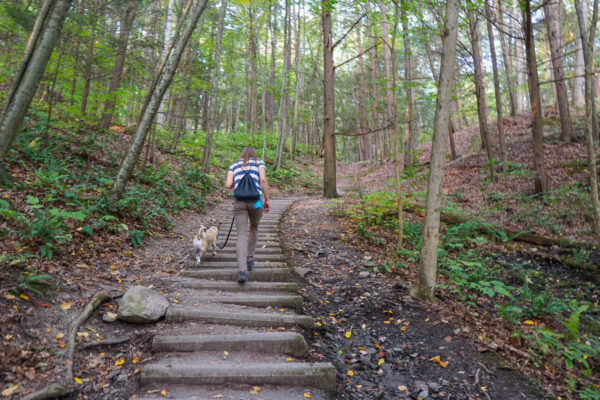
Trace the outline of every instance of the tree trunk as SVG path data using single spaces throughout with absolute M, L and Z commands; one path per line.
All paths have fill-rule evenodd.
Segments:
M 220 63 L 222 40 L 224 25 L 224 21 L 227 8 L 227 0 L 222 0 L 220 7 L 219 22 L 215 44 L 214 67 L 211 82 L 210 94 L 207 101 L 211 101 L 213 104 L 213 111 L 210 115 L 214 115 L 214 111 L 216 111 L 216 97 L 218 93 L 218 80 L 220 68 Z M 208 112 L 205 118 L 207 122 L 206 127 L 203 129 L 206 135 L 204 151 L 203 155 L 202 172 L 206 174 L 210 171 L 210 157 L 213 133 L 217 128 L 216 123 L 208 123 Z M 206 103 L 206 109 L 210 108 L 210 104 Z
M 585 64 L 583 47 L 579 30 L 578 33 L 574 35 L 576 38 L 576 47 L 574 71 L 575 77 L 573 81 L 572 98 L 573 107 L 580 110 L 584 109 L 584 104 Z M 588 0 L 584 0 L 581 6 L 584 23 L 587 27 L 588 13 Z
M 92 19 L 92 23 L 90 37 L 88 45 L 86 57 L 84 65 L 83 75 L 84 81 L 84 86 L 82 96 L 81 106 L 80 110 L 82 115 L 86 114 L 91 82 L 92 80 L 93 70 L 92 72 L 93 66 L 94 46 L 96 39 L 96 32 L 97 22 L 96 13 L 100 11 L 95 9 L 90 13 L 93 15 Z
M 170 50 L 172 42 L 171 37 L 171 33 L 173 28 L 174 10 L 175 0 L 167 0 L 167 13 L 165 21 L 164 34 L 163 46 L 162 57 L 164 59 L 166 58 Z M 161 102 L 160 108 L 160 112 L 158 113 L 157 120 L 158 125 L 164 128 L 165 117 L 166 113 L 164 109 L 165 108 L 164 99 Z
M 300 115 L 300 109 L 303 81 L 300 67 L 301 59 L 300 54 L 302 53 L 303 41 L 300 40 L 300 8 L 304 5 L 299 3 L 296 15 L 295 34 L 295 67 L 296 65 L 295 73 L 296 81 L 294 105 L 294 126 L 292 134 L 292 139 L 290 149 L 290 157 L 293 162 L 295 156 L 297 139 L 300 133 L 301 122 L 299 121 Z
M 334 198 L 338 196 L 336 188 L 336 162 L 334 96 L 334 91 L 335 71 L 333 61 L 332 20 L 332 11 L 334 7 L 334 3 L 330 0 L 321 0 L 321 4 L 323 35 L 323 66 L 324 70 L 323 74 L 324 98 L 323 138 L 324 160 L 323 180 L 324 186 L 324 198 Z
M 252 134 L 256 134 L 258 130 L 258 101 L 257 78 L 257 65 L 258 61 L 257 54 L 257 39 L 255 23 L 255 16 L 253 10 L 254 5 L 251 3 L 249 6 L 249 27 L 250 33 L 249 37 L 250 57 L 249 56 L 250 64 L 250 93 L 251 101 L 250 109 L 251 131 Z
M 579 26 L 580 36 L 583 51 L 585 68 L 585 90 L 586 120 L 585 124 L 589 171 L 589 176 L 596 238 L 597 242 L 600 243 L 600 203 L 598 195 L 597 167 L 596 162 L 596 152 L 592 130 L 592 114 L 593 110 L 592 106 L 593 100 L 590 100 L 593 95 L 592 89 L 594 85 L 593 80 L 593 71 L 594 49 L 595 29 L 598 16 L 598 0 L 594 0 L 594 10 L 590 27 L 590 35 L 588 39 L 586 24 L 580 0 L 574 0 Z
M 556 1 L 549 1 L 544 4 L 545 17 L 552 61 L 552 68 L 554 75 L 554 79 L 556 90 L 556 101 L 558 102 L 561 125 L 561 138 L 565 141 L 569 142 L 573 140 L 574 134 L 569 110 L 567 89 L 564 77 L 564 66 L 562 46 L 562 33 L 560 19 L 560 2 Z
M 0 183 L 7 184 L 9 180 L 5 163 L 6 157 L 13 141 L 18 132 L 41 79 L 58 38 L 66 15 L 71 5 L 71 0 L 47 0 L 48 5 L 43 6 L 35 23 L 24 55 L 17 73 L 12 84 L 0 117 Z
M 120 86 L 121 78 L 124 66 L 125 57 L 132 24 L 136 14 L 137 0 L 130 0 L 126 11 L 120 23 L 119 44 L 115 60 L 115 64 L 113 68 L 106 101 L 105 101 L 103 114 L 98 127 L 99 130 L 107 130 L 110 126 L 117 95 L 116 93 Z
M 290 9 L 290 0 L 285 0 L 284 41 L 284 53 L 281 92 L 280 101 L 278 132 L 279 130 L 277 149 L 274 170 L 278 169 L 281 167 L 285 145 L 285 140 L 288 135 L 289 126 L 288 119 L 289 97 L 289 90 L 288 73 L 290 68 L 291 58 L 291 43 L 290 20 L 291 16 Z
M 379 94 L 377 90 L 377 81 L 378 77 L 377 64 L 377 40 L 373 34 L 373 24 L 371 24 L 369 28 L 369 36 L 372 38 L 371 43 L 372 47 L 370 51 L 371 84 L 372 110 L 372 121 L 369 125 L 369 128 L 374 131 L 375 145 L 375 158 L 377 165 L 381 165 L 383 160 L 381 140 L 381 134 L 379 131 L 380 125 L 380 121 L 378 100 Z
M 277 13 L 277 7 L 278 1 L 275 0 L 273 6 L 273 11 L 270 3 L 269 6 L 269 26 L 271 38 L 271 57 L 269 71 L 269 89 L 267 95 L 267 119 L 269 130 L 272 131 L 274 123 L 274 104 L 275 82 L 276 46 L 277 48 L 277 18 L 273 15 Z
M 490 47 L 491 60 L 493 69 L 493 74 L 495 93 L 495 99 L 497 114 L 497 127 L 499 139 L 500 155 L 503 170 L 506 172 L 508 168 L 506 156 L 506 151 L 505 138 L 503 126 L 503 115 L 501 94 L 499 80 L 499 76 L 496 55 L 492 22 L 492 13 L 489 1 L 491 0 L 486 0 L 487 27 Z
M 363 53 L 361 33 L 360 28 L 357 31 L 358 78 L 358 99 L 357 110 L 359 118 L 359 131 L 367 131 L 368 129 L 366 109 L 366 88 L 364 72 L 363 58 L 362 53 Z M 365 161 L 371 158 L 371 152 L 370 135 L 362 135 L 358 137 L 360 145 L 360 160 Z
M 182 54 L 197 24 L 207 5 L 207 0 L 199 0 L 193 4 L 189 4 L 188 7 L 192 7 L 190 11 L 186 10 L 182 20 L 185 24 L 177 34 L 174 43 L 174 47 L 157 73 L 152 86 L 145 100 L 135 131 L 133 140 L 124 158 L 117 175 L 112 190 L 112 195 L 117 198 L 121 198 L 127 183 L 139 158 L 141 150 L 148 132 L 157 113 L 164 95 L 170 84 L 175 73 Z
M 386 119 L 385 126 L 390 126 L 385 130 L 384 139 L 384 151 L 389 157 L 391 148 L 390 144 L 393 142 L 395 133 L 393 130 L 393 123 L 395 111 L 393 107 L 393 98 L 395 95 L 392 91 L 392 75 L 391 70 L 392 56 L 390 43 L 389 26 L 387 18 L 387 7 L 384 1 L 379 1 L 379 5 L 381 12 L 381 32 L 383 51 L 384 68 L 385 88 Z
M 505 71 L 507 88 L 509 93 L 510 109 L 511 117 L 516 117 L 517 111 L 515 93 L 515 81 L 513 75 L 512 61 L 509 50 L 503 34 L 500 30 L 498 35 L 500 40 L 504 69 Z M 496 16 L 498 23 L 502 26 L 506 26 L 504 23 L 504 12 L 502 6 L 502 0 L 496 0 L 497 10 Z
M 411 56 L 412 52 L 410 44 L 408 25 L 408 19 L 406 11 L 406 8 L 402 7 L 402 19 L 405 66 L 404 65 L 405 75 L 405 81 L 404 83 L 406 95 L 405 116 L 405 143 L 404 164 L 407 166 L 412 165 L 416 157 L 415 152 L 418 145 L 418 138 L 414 128 L 414 118 L 412 114 L 413 106 L 412 68 Z
M 440 68 L 440 75 L 434 123 L 434 135 L 432 145 L 430 171 L 427 188 L 426 212 L 423 230 L 423 238 L 420 256 L 418 280 L 412 293 L 421 299 L 434 300 L 434 290 L 436 283 L 438 246 L 439 238 L 441 199 L 444 172 L 452 89 L 454 77 L 456 58 L 456 48 L 458 25 L 458 0 L 447 0 L 446 5 L 445 24 L 442 37 L 442 54 Z
M 533 34 L 533 25 L 532 21 L 530 0 L 526 0 L 523 12 L 526 53 L 528 80 L 530 97 L 532 121 L 532 145 L 534 165 L 536 171 L 535 184 L 535 192 L 538 193 L 546 192 L 548 188 L 547 176 L 544 162 L 543 133 L 542 112 L 538 73 L 534 39 Z
M 517 115 L 523 110 L 525 93 L 523 91 L 523 86 L 526 80 L 522 61 L 526 58 L 523 52 L 522 44 L 520 39 L 514 39 L 515 53 L 515 64 L 517 84 L 515 93 L 516 103 L 515 107 Z M 519 0 L 513 0 L 512 16 L 511 19 L 513 28 L 513 32 L 517 37 L 522 30 L 519 27 Z M 521 22 L 524 26 L 524 21 Z
M 487 104 L 485 90 L 484 74 L 482 66 L 482 60 L 479 31 L 477 21 L 477 16 L 472 3 L 468 5 L 469 31 L 472 47 L 473 63 L 474 61 L 475 78 L 474 76 L 476 90 L 477 106 L 479 125 L 481 137 L 487 154 L 490 173 L 490 177 L 494 180 L 494 171 L 493 160 L 494 158 L 487 120 Z

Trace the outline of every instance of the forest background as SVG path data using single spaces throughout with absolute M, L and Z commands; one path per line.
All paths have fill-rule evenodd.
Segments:
M 122 240 L 138 248 L 145 236 L 169 227 L 173 215 L 201 208 L 223 197 L 222 172 L 244 145 L 256 145 L 278 193 L 321 192 L 327 198 L 338 197 L 337 175 L 344 176 L 345 201 L 332 201 L 331 208 L 355 224 L 354 233 L 382 247 L 383 262 L 368 267 L 383 272 L 411 269 L 417 275 L 416 295 L 432 300 L 438 266 L 447 281 L 437 288 L 487 310 L 505 321 L 512 333 L 507 346 L 532 347 L 523 361 L 542 379 L 558 379 L 560 390 L 587 398 L 598 398 L 599 343 L 597 242 L 600 237 L 600 216 L 596 172 L 598 129 L 595 95 L 600 89 L 596 45 L 597 2 L 563 1 L 471 1 L 465 2 L 357 1 L 49 0 L 42 2 L 11 0 L 0 4 L 0 103 L 0 177 L 4 185 L 0 202 L 4 300 L 19 318 L 17 303 L 29 291 L 41 297 L 68 266 L 65 259 L 78 255 L 92 259 L 102 241 Z M 549 249 L 542 256 L 568 269 L 569 285 L 550 286 L 521 263 L 499 270 L 484 245 L 492 241 L 508 246 L 519 238 Z M 442 232 L 440 247 L 439 218 L 454 228 Z

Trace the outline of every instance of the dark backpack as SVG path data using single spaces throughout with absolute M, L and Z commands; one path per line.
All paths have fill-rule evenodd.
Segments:
M 241 179 L 234 191 L 233 195 L 236 200 L 244 201 L 248 202 L 260 200 L 260 193 L 254 180 L 250 174 L 250 171 L 244 171 L 244 174 Z

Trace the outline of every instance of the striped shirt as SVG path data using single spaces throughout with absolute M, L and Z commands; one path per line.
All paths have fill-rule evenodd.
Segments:
M 253 179 L 260 194 L 263 198 L 263 193 L 260 185 L 260 181 L 259 168 L 264 168 L 266 171 L 266 165 L 262 159 L 249 159 L 245 167 L 243 165 L 243 160 L 241 159 L 236 162 L 230 165 L 228 172 L 233 173 L 234 177 L 234 190 L 236 189 L 239 183 L 247 170 L 250 174 Z

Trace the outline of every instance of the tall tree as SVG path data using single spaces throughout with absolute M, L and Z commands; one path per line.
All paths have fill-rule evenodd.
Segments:
M 202 168 L 203 173 L 208 173 L 210 168 L 210 158 L 212 143 L 212 139 L 214 131 L 217 130 L 216 118 L 214 118 L 216 109 L 219 79 L 222 38 L 223 34 L 225 16 L 227 8 L 227 0 L 221 0 L 219 20 L 215 45 L 214 62 L 214 66 L 211 81 L 210 96 L 209 94 L 206 100 L 207 104 L 206 103 L 207 114 L 204 119 L 206 122 L 205 129 L 206 135 Z M 208 109 L 212 104 L 213 112 L 208 113 Z M 208 118 L 209 114 L 213 119 L 212 123 L 209 123 Z
M 531 0 L 526 0 L 522 11 L 523 15 L 526 53 L 528 80 L 530 97 L 532 126 L 532 145 L 534 165 L 536 171 L 535 182 L 535 193 L 547 192 L 548 184 L 544 158 L 542 112 L 538 73 L 533 30 L 533 25 L 531 7 Z
M 594 46 L 595 32 L 598 15 L 598 0 L 594 0 L 592 19 L 590 26 L 589 39 L 587 36 L 587 31 L 586 22 L 580 0 L 574 0 L 577 16 L 583 52 L 585 67 L 585 89 L 586 119 L 585 124 L 589 171 L 589 175 L 596 239 L 600 244 L 600 203 L 598 193 L 597 168 L 596 161 L 596 151 L 592 132 L 593 112 L 592 103 L 594 102 L 593 95 L 593 74 Z
M 389 26 L 387 14 L 387 6 L 385 1 L 380 0 L 379 5 L 381 12 L 381 32 L 383 51 L 384 74 L 385 84 L 385 100 L 386 120 L 385 124 L 388 128 L 385 130 L 386 134 L 384 135 L 385 141 L 384 152 L 387 151 L 386 155 L 389 155 L 389 151 L 391 148 L 389 145 L 395 137 L 395 134 L 393 126 L 394 116 L 397 112 L 393 107 L 395 94 L 392 90 L 392 54 L 390 42 Z
M 101 120 L 98 127 L 101 131 L 109 128 L 111 123 L 118 90 L 121 84 L 121 78 L 124 67 L 129 38 L 133 22 L 135 18 L 138 0 L 130 0 L 127 4 L 127 9 L 122 18 L 120 23 L 119 40 L 116 57 L 108 90 L 107 98 L 104 104 L 104 109 Z
M 375 158 L 378 165 L 382 165 L 383 157 L 380 129 L 379 103 L 378 100 L 379 94 L 377 88 L 378 77 L 377 60 L 377 40 L 374 33 L 374 23 L 372 20 L 369 26 L 369 35 L 371 38 L 371 50 L 369 51 L 370 61 L 371 94 L 372 104 L 370 129 L 376 133 L 374 133 L 375 145 Z M 367 2 L 367 8 L 369 3 Z
M 572 91 L 572 105 L 577 109 L 584 109 L 584 97 L 585 65 L 584 54 L 579 29 L 577 29 L 577 33 L 574 35 L 576 40 L 575 41 L 576 47 L 574 71 L 574 75 Z M 588 14 L 588 0 L 584 0 L 581 5 L 582 16 L 586 26 L 587 26 Z
M 506 79 L 507 87 L 509 94 L 510 113 L 513 118 L 516 117 L 517 111 L 515 93 L 515 80 L 513 74 L 512 58 L 505 38 L 502 32 L 499 32 L 499 38 L 500 42 Z M 506 27 L 504 20 L 503 0 L 496 0 L 497 11 L 496 18 L 497 24 L 505 28 Z
M 138 120 L 133 140 L 121 164 L 112 189 L 112 195 L 117 199 L 121 197 L 125 189 L 126 184 L 132 174 L 139 157 L 148 132 L 161 104 L 164 95 L 174 76 L 182 54 L 195 28 L 207 5 L 207 0 L 192 0 L 188 5 L 181 21 L 182 21 L 173 41 L 172 49 L 168 52 L 157 72 L 150 90 L 147 95 Z
M 284 40 L 284 49 L 282 78 L 279 115 L 278 132 L 278 142 L 274 170 L 280 169 L 283 158 L 283 154 L 285 146 L 285 140 L 288 135 L 289 125 L 288 115 L 289 103 L 289 81 L 288 77 L 291 61 L 291 26 L 290 22 L 291 18 L 290 5 L 290 0 L 285 0 Z
M 440 75 L 436 103 L 434 125 L 434 134 L 431 153 L 430 172 L 428 179 L 427 189 L 426 212 L 423 230 L 423 236 L 419 264 L 419 272 L 416 284 L 412 292 L 417 297 L 427 300 L 433 300 L 436 281 L 437 267 L 437 258 L 439 238 L 441 198 L 444 173 L 450 111 L 452 106 L 451 97 L 454 79 L 458 22 L 458 0 L 446 0 L 445 20 L 442 38 L 442 52 L 440 68 Z
M 405 1 L 402 7 L 401 16 L 403 31 L 404 57 L 404 84 L 406 96 L 405 111 L 405 141 L 404 164 L 407 166 L 412 165 L 415 158 L 415 154 L 418 144 L 418 138 L 414 128 L 413 103 L 413 91 L 412 72 L 413 68 L 412 61 L 412 53 L 409 34 L 407 8 L 408 6 Z
M 499 138 L 500 150 L 500 157 L 502 164 L 503 171 L 507 171 L 508 167 L 506 157 L 505 138 L 503 126 L 503 115 L 501 94 L 499 80 L 499 76 L 497 62 L 493 29 L 492 24 L 492 20 L 493 16 L 490 5 L 490 0 L 486 0 L 485 4 L 487 17 L 487 26 L 491 59 L 493 71 L 493 75 L 497 116 L 497 129 Z
M 556 99 L 559 109 L 561 125 L 561 138 L 565 141 L 569 142 L 574 139 L 573 129 L 569 110 L 567 89 L 564 77 L 564 61 L 561 24 L 560 19 L 560 7 L 561 5 L 559 0 L 544 2 L 544 8 L 546 25 L 552 62 L 551 63 L 554 76 L 553 78 L 556 90 Z
M 472 52 L 475 74 L 474 78 L 476 90 L 477 106 L 479 125 L 481 138 L 487 154 L 490 173 L 491 178 L 494 179 L 493 153 L 488 124 L 487 104 L 481 51 L 480 36 L 476 11 L 475 9 L 476 5 L 472 2 L 467 3 L 469 19 L 469 31 L 472 47 Z
M 361 30 L 357 28 L 357 47 L 358 79 L 358 95 L 357 110 L 359 118 L 359 122 L 358 126 L 360 131 L 364 132 L 368 130 L 367 118 L 368 120 L 367 112 L 367 108 L 365 107 L 367 95 L 366 94 L 366 89 L 364 67 L 363 58 L 362 35 Z M 365 161 L 371 159 L 371 150 L 370 135 L 359 135 L 359 142 L 360 160 Z
M 40 82 L 49 59 L 53 51 L 72 0 L 46 0 L 40 9 L 27 44 L 26 49 L 7 95 L 4 107 L 0 116 L 0 183 L 7 184 L 10 180 L 5 164 L 7 155 L 13 141 L 16 136 Z
M 323 99 L 324 103 L 323 120 L 323 131 L 324 169 L 323 173 L 324 195 L 325 198 L 334 198 L 338 196 L 336 188 L 336 166 L 335 143 L 335 125 L 334 102 L 334 78 L 335 71 L 333 61 L 333 53 L 334 47 L 332 39 L 332 12 L 334 8 L 334 2 L 330 0 L 321 0 L 321 8 L 323 39 L 323 86 L 324 90 Z

